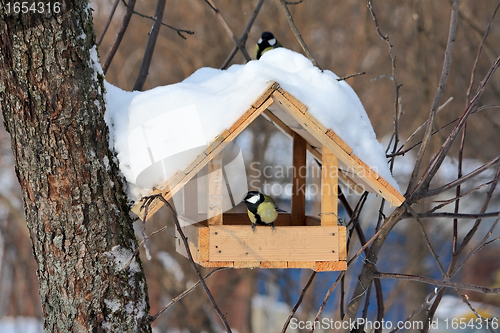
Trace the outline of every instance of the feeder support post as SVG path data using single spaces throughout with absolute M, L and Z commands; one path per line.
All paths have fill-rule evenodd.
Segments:
M 338 203 L 338 178 L 339 174 L 338 163 L 338 157 L 330 151 L 327 147 L 323 145 L 322 150 L 321 197 L 321 226 L 333 226 L 337 225 Z

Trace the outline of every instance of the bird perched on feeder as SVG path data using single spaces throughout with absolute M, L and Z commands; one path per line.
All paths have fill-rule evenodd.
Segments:
M 285 212 L 282 210 L 280 210 L 275 202 L 272 198 L 257 191 L 249 191 L 245 196 L 243 200 L 247 207 L 247 212 L 251 222 L 252 222 L 252 229 L 255 233 L 255 224 L 264 225 L 271 225 L 272 229 L 275 230 L 274 222 L 278 216 L 278 212 Z
M 283 46 L 277 40 L 271 32 L 267 31 L 263 32 L 255 47 L 254 56 L 255 54 L 255 59 L 259 60 L 261 58 L 262 54 L 272 49 L 274 49 Z

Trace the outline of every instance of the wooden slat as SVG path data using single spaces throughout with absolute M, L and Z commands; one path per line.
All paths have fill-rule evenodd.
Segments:
M 326 135 L 330 137 L 334 142 L 348 154 L 350 154 L 353 152 L 352 148 L 345 143 L 333 130 L 329 129 L 326 131 Z
M 204 267 L 234 267 L 234 263 L 233 261 L 221 262 L 223 261 L 218 262 L 210 261 L 201 261 L 196 263 Z
M 301 102 L 282 88 L 281 87 L 277 89 L 276 89 L 278 93 L 282 95 L 287 101 L 287 102 L 292 104 L 302 113 L 306 113 L 308 108 Z
M 313 269 L 315 268 L 316 262 L 314 261 L 288 261 L 287 264 L 288 264 L 288 268 L 297 269 Z
M 338 232 L 339 240 L 338 245 L 339 243 L 338 253 L 339 251 L 339 260 L 346 260 L 347 256 L 347 251 L 346 246 L 347 242 L 346 231 L 346 227 L 344 226 L 339 226 Z
M 337 225 L 338 207 L 338 176 L 339 172 L 338 165 L 338 158 L 325 146 L 323 146 L 322 153 L 323 161 L 322 159 L 321 200 L 321 226 L 328 226 Z
M 285 261 L 262 261 L 261 260 L 259 268 L 271 269 L 269 268 L 278 269 L 282 269 L 287 268 L 287 262 Z
M 252 105 L 252 107 L 256 109 L 262 106 L 262 105 L 272 94 L 275 90 L 279 89 L 279 84 L 276 82 L 270 82 L 264 93 L 260 95 L 260 96 Z
M 268 227 L 258 225 L 255 232 L 246 226 L 225 226 L 210 226 L 210 261 L 217 261 L 300 261 L 337 261 L 339 256 L 338 250 L 339 246 L 338 226 L 316 227 L 297 226 L 285 227 L 276 227 L 275 231 Z
M 305 225 L 305 202 L 306 180 L 306 173 L 307 169 L 306 160 L 306 141 L 301 136 L 294 132 L 293 141 L 293 164 L 292 187 L 292 218 L 291 222 L 292 226 L 301 226 Z
M 345 261 L 340 261 L 332 262 L 333 261 L 322 262 L 320 261 L 315 263 L 315 267 L 312 269 L 316 271 L 316 272 L 331 271 L 337 271 L 346 270 L 347 268 L 347 262 Z
M 234 261 L 234 268 L 258 268 L 260 265 L 260 261 Z
M 223 184 L 222 163 L 222 152 L 212 157 L 208 164 L 208 176 L 207 178 L 208 182 L 207 215 L 208 226 L 217 225 L 222 225 L 223 223 L 222 218 L 223 208 L 223 192 L 222 188 Z

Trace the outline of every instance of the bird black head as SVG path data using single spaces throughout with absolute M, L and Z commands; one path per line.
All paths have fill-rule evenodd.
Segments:
M 258 44 L 260 49 L 263 50 L 269 47 L 275 46 L 277 43 L 277 41 L 274 36 L 271 32 L 266 31 L 262 33 L 261 37 L 257 43 Z
M 257 206 L 264 201 L 264 195 L 261 193 L 257 191 L 249 191 L 245 196 L 243 199 L 243 202 L 248 206 L 253 206 L 257 205 Z

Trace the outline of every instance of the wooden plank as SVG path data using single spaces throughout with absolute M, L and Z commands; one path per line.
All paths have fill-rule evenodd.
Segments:
M 339 226 L 338 232 L 339 240 L 338 244 L 339 246 L 338 250 L 339 254 L 339 260 L 346 260 L 347 256 L 347 247 L 346 249 L 347 244 L 346 227 L 344 226 Z
M 273 268 L 274 269 L 282 269 L 287 268 L 287 262 L 285 261 L 262 261 L 261 260 L 259 268 L 269 269 Z
M 234 262 L 232 261 L 225 262 L 219 261 L 221 262 L 206 261 L 202 261 L 198 263 L 198 264 L 204 267 L 234 267 Z
M 207 215 L 208 226 L 219 225 L 223 225 L 222 216 L 223 210 L 222 206 L 223 202 L 223 190 L 222 157 L 222 153 L 220 153 L 215 156 L 211 155 L 212 159 L 208 162 L 208 176 L 207 178 L 208 182 Z
M 258 268 L 260 265 L 260 261 L 234 261 L 234 268 Z
M 210 231 L 209 227 L 200 227 L 198 232 L 199 234 L 199 239 L 198 243 L 199 249 L 199 260 L 202 261 L 208 261 L 210 258 Z
M 308 108 L 301 102 L 293 96 L 287 92 L 287 91 L 280 87 L 281 88 L 276 89 L 276 94 L 281 94 L 287 101 L 295 106 L 300 112 L 304 114 L 306 113 Z
M 322 159 L 321 200 L 321 226 L 328 226 L 337 225 L 338 207 L 338 177 L 339 173 L 338 164 L 338 158 L 325 146 L 323 146 L 322 153 L 323 161 Z
M 314 269 L 316 264 L 316 262 L 314 261 L 288 261 L 287 264 L 288 264 L 288 268 L 293 269 Z
M 338 249 L 338 226 L 316 227 L 302 226 L 276 227 L 275 231 L 268 227 L 258 225 L 255 232 L 246 226 L 210 226 L 210 236 L 209 255 L 211 261 L 319 261 L 337 261 L 339 256 Z
M 333 130 L 329 129 L 326 131 L 326 135 L 330 137 L 334 142 L 348 154 L 350 154 L 353 152 L 352 148 L 345 143 Z
M 291 222 L 292 226 L 301 226 L 305 225 L 305 202 L 306 180 L 307 165 L 306 164 L 306 141 L 298 134 L 294 133 L 293 140 L 293 164 L 292 187 L 292 215 Z
M 275 90 L 279 89 L 279 85 L 278 83 L 273 81 L 272 83 L 271 81 L 266 89 L 252 105 L 252 107 L 256 109 L 260 107 L 272 94 Z
M 345 261 L 338 261 L 334 262 L 330 261 L 327 261 L 323 262 L 319 261 L 315 263 L 315 267 L 312 269 L 316 271 L 316 272 L 331 271 L 337 271 L 346 270 L 347 268 L 347 262 Z

